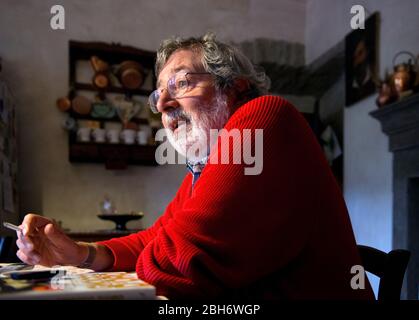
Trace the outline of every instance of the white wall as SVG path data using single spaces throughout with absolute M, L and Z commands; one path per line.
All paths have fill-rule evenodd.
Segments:
M 145 167 L 131 167 L 125 171 L 106 171 L 103 165 L 89 164 L 72 165 L 68 161 L 67 133 L 60 126 L 66 116 L 55 108 L 55 100 L 68 91 L 68 40 L 117 42 L 149 50 L 156 50 L 161 40 L 176 34 L 184 36 L 199 35 L 208 30 L 218 31 L 220 39 L 237 42 L 262 37 L 299 42 L 304 42 L 305 19 L 305 0 L 236 0 L 232 1 L 218 0 L 187 0 L 183 1 L 157 0 L 150 1 L 131 0 L 59 1 L 66 9 L 66 28 L 63 32 L 50 30 L 50 7 L 58 1 L 25 1 L 1 0 L 0 5 L 0 54 L 3 58 L 4 72 L 17 98 L 18 110 L 21 212 L 41 212 L 46 215 L 63 221 L 65 227 L 78 230 L 107 228 L 111 225 L 96 218 L 99 203 L 105 192 L 112 194 L 120 211 L 142 210 L 146 213 L 143 226 L 149 226 L 163 210 L 174 194 L 186 171 L 183 167 L 170 166 L 153 168 Z M 133 223 L 130 227 L 138 226 Z
M 376 109 L 375 100 L 376 94 L 344 110 L 344 192 L 356 236 L 358 242 L 376 247 L 387 252 L 392 249 L 392 155 L 388 150 L 388 138 L 382 132 L 378 121 L 369 116 L 369 112 Z M 384 76 L 385 67 L 392 71 L 392 60 L 395 54 L 403 49 L 417 54 L 419 50 L 418 34 L 419 26 L 418 14 L 419 10 L 419 0 L 403 0 L 359 1 L 309 0 L 307 4 L 306 27 L 306 61 L 309 63 L 340 41 L 350 32 L 351 5 L 362 4 L 370 14 L 378 10 L 381 15 L 381 22 L 379 44 L 380 75 Z

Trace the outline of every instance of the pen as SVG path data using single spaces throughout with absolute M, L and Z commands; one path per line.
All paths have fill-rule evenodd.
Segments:
M 5 222 L 3 222 L 3 226 L 7 228 L 21 233 L 22 237 L 23 236 L 23 232 L 21 228 L 11 223 Z

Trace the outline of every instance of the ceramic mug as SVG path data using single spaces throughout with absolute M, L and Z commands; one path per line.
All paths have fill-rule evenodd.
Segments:
M 148 141 L 148 133 L 145 131 L 140 130 L 140 131 L 137 132 L 137 140 L 139 145 L 147 145 Z
M 92 135 L 96 143 L 104 143 L 106 139 L 106 130 L 101 128 L 97 128 L 93 130 Z
M 132 129 L 125 129 L 121 132 L 120 136 L 122 140 L 125 144 L 134 144 L 135 142 L 135 135 L 136 131 Z
M 90 140 L 91 128 L 85 127 L 83 127 L 78 129 L 77 134 L 78 140 L 81 142 L 89 142 Z
M 104 125 L 105 130 L 108 130 L 106 131 L 113 129 L 122 130 L 122 123 L 118 122 L 106 122 Z
M 119 139 L 120 131 L 119 129 L 108 129 L 106 132 L 106 136 L 109 142 L 115 144 L 119 143 Z

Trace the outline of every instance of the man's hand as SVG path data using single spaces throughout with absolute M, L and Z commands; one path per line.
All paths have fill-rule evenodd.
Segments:
M 56 265 L 72 265 L 76 266 L 81 264 L 87 257 L 87 248 L 69 238 L 59 227 L 54 221 L 45 217 L 34 214 L 27 214 L 20 226 L 23 232 L 18 232 L 18 239 L 16 243 L 19 249 L 17 255 L 19 259 L 28 264 L 38 264 L 50 267 Z

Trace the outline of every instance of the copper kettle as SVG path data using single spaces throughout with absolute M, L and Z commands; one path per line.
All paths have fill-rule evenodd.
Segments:
M 416 64 L 416 60 L 413 54 L 409 52 L 405 51 L 400 51 L 402 52 L 397 53 L 393 59 L 393 64 L 394 72 L 392 78 L 392 83 L 396 91 L 399 96 L 404 92 L 408 91 L 414 88 L 416 80 L 417 75 Z M 408 62 L 404 62 L 397 65 L 395 64 L 396 60 L 401 54 L 405 54 L 411 57 Z

